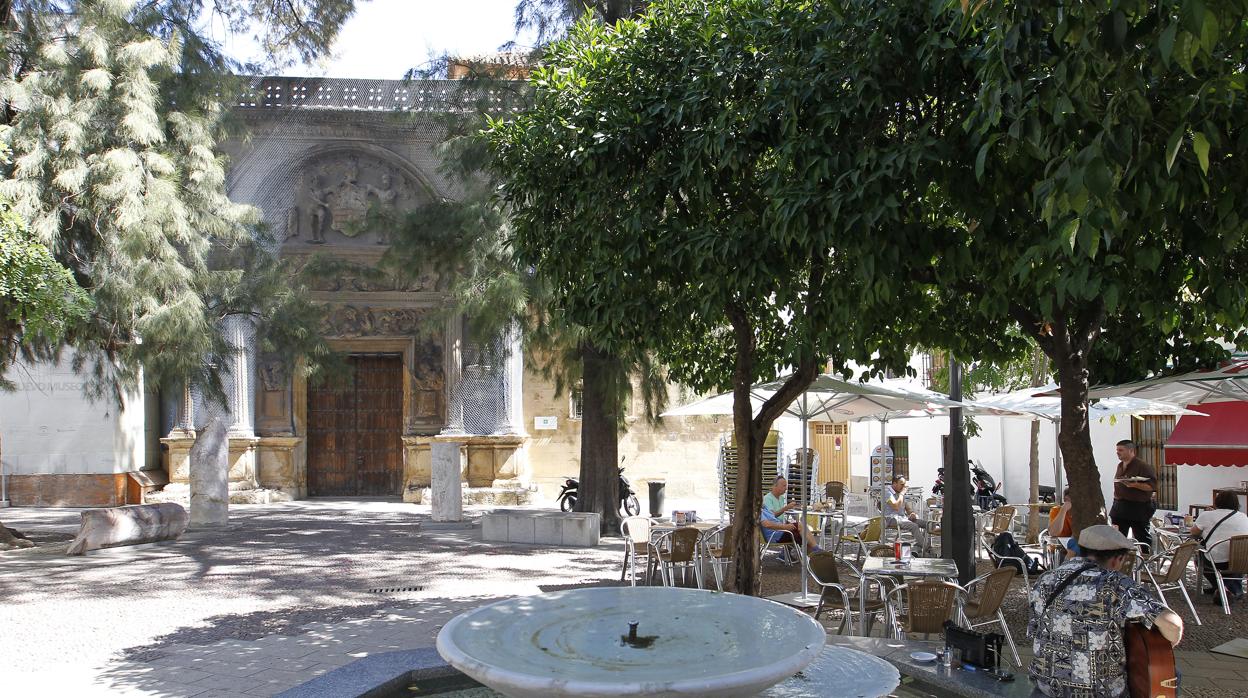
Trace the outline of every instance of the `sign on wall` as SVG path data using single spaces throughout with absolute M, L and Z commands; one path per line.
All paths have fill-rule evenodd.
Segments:
M 557 430 L 557 417 L 553 416 L 539 416 L 534 418 L 534 431 L 547 430 Z

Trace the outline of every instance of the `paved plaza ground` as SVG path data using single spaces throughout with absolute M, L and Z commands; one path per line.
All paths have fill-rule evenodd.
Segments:
M 311 500 L 285 504 L 232 506 L 229 529 L 189 533 L 179 541 L 98 551 L 74 558 L 63 556 L 64 543 L 77 529 L 78 510 L 14 509 L 0 511 L 4 521 L 46 544 L 34 550 L 0 553 L 0 648 L 5 660 L 0 682 L 5 696 L 270 696 L 369 654 L 433 646 L 438 629 L 453 615 L 498 598 L 577 586 L 618 583 L 623 547 L 620 539 L 607 539 L 595 550 L 481 542 L 478 528 L 443 528 L 430 523 L 427 507 L 383 501 Z M 1201 652 L 1180 652 L 1186 695 L 1240 695 L 1248 677 L 1248 661 Z M 769 594 L 797 587 L 797 572 L 768 560 L 763 578 Z M 1231 633 L 1239 629 L 1223 622 L 1216 631 L 1210 616 L 1206 633 Z M 1212 616 L 1215 608 L 1206 603 L 1199 610 Z

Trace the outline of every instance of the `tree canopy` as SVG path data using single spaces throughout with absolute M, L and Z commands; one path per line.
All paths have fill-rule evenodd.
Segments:
M 32 0 L 4 5 L 6 78 L 0 85 L 8 128 L 4 138 L 13 155 L 0 188 L 35 236 L 72 275 L 93 300 L 90 314 L 57 341 L 30 334 L 15 338 L 37 357 L 53 357 L 65 341 L 74 348 L 95 393 L 133 384 L 142 368 L 152 382 L 191 380 L 213 389 L 221 354 L 232 351 L 215 326 L 224 315 L 246 312 L 270 327 L 261 334 L 269 341 L 299 340 L 291 352 L 323 352 L 306 326 L 314 312 L 301 293 L 246 293 L 279 288 L 280 263 L 262 253 L 265 235 L 254 209 L 230 201 L 225 188 L 226 162 L 215 146 L 230 133 L 222 96 L 233 93 L 232 63 L 196 29 L 201 13 L 211 11 L 237 23 L 249 18 L 270 22 L 256 28 L 290 51 L 306 56 L 325 49 L 354 4 L 346 0 L 162 2 Z M 253 266 L 233 269 L 228 264 L 246 261 Z

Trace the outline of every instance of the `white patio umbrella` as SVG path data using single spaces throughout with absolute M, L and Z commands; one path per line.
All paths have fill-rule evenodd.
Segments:
M 1060 430 L 1061 412 L 1061 401 L 1053 384 L 1040 388 L 1032 388 L 980 398 L 976 402 L 982 405 L 1000 407 L 1020 415 L 1045 420 L 1054 424 L 1056 430 Z M 1147 415 L 1208 416 L 1204 413 L 1188 409 L 1182 406 L 1159 400 L 1127 396 L 1103 397 L 1089 405 L 1089 420 L 1098 420 L 1120 416 L 1140 417 Z M 1063 484 L 1060 447 L 1055 442 L 1055 489 L 1060 492 Z
M 1239 355 L 1215 368 L 1115 385 L 1093 386 L 1089 391 L 1089 398 L 1130 397 L 1156 400 L 1183 405 L 1235 401 L 1248 401 L 1248 357 Z M 1054 387 L 1051 394 L 1058 394 Z
M 962 406 L 962 404 L 935 393 L 922 394 L 900 387 L 886 387 L 879 384 L 848 381 L 829 374 L 822 374 L 785 410 L 786 414 L 799 418 L 802 422 L 802 454 L 807 454 L 808 426 L 811 421 L 834 422 L 855 421 L 883 414 L 899 414 L 917 410 L 923 411 Z M 732 392 L 704 399 L 666 412 L 660 416 L 679 416 L 732 414 L 734 398 Z M 820 594 L 810 594 L 808 587 L 808 563 L 805 553 L 801 550 L 802 578 L 802 592 L 776 596 L 771 599 L 797 607 L 810 607 L 818 604 Z M 757 414 L 764 402 L 782 388 L 788 376 L 776 380 L 758 384 L 751 388 L 752 414 Z M 805 527 L 809 494 L 802 501 L 801 525 Z

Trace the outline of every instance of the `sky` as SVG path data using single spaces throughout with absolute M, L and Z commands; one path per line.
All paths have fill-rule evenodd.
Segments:
M 333 57 L 317 65 L 296 65 L 281 70 L 283 75 L 345 78 L 400 79 L 408 69 L 424 65 L 433 57 L 446 53 L 465 55 L 495 51 L 503 44 L 514 39 L 514 0 L 372 0 L 358 3 L 356 14 L 345 24 L 336 44 Z M 228 53 L 239 59 L 255 59 L 258 48 L 248 37 L 218 36 Z

